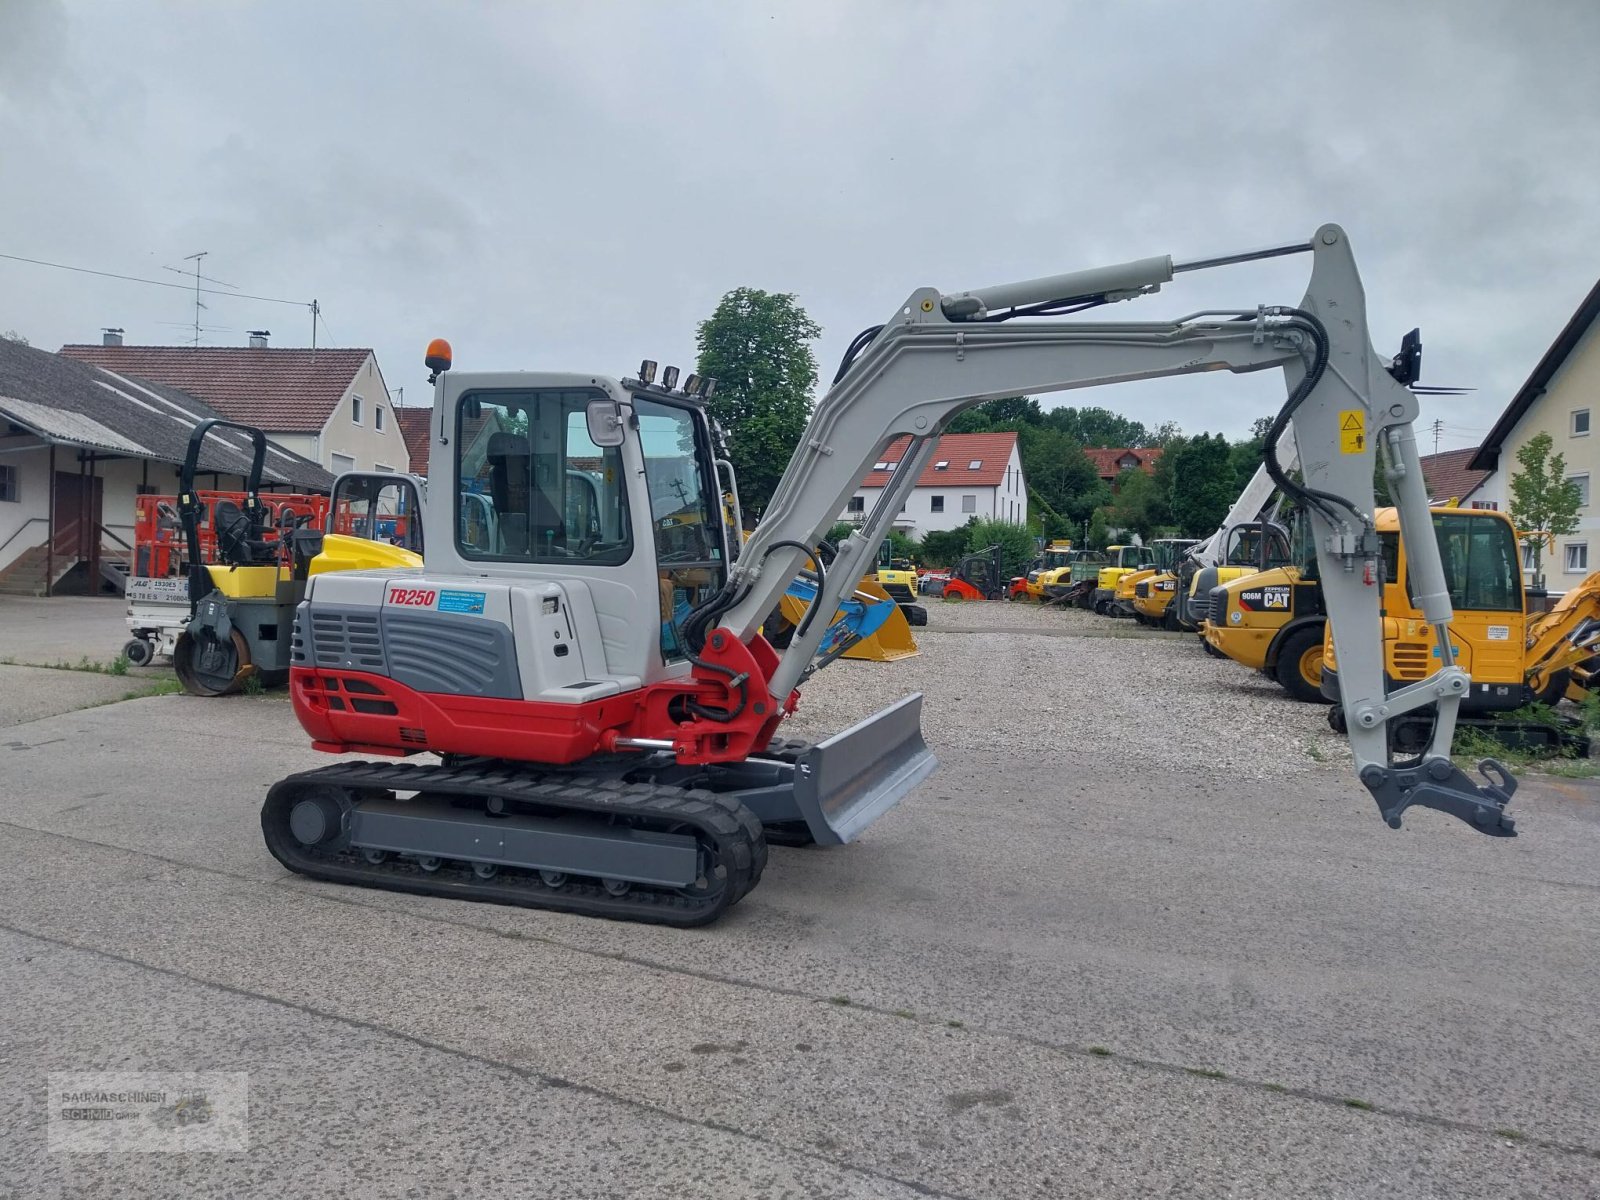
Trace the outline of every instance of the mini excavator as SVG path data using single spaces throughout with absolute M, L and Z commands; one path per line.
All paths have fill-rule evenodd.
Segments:
M 1299 242 L 1185 263 L 1162 257 L 971 291 L 914 290 L 888 319 L 856 336 L 749 541 L 735 561 L 719 495 L 736 484 L 715 448 L 704 404 L 714 384 L 647 360 L 631 379 L 584 373 L 453 373 L 449 344 L 436 340 L 425 357 L 436 392 L 428 436 L 436 501 L 425 510 L 425 567 L 313 575 L 295 614 L 291 669 L 292 706 L 318 750 L 366 756 L 287 777 L 271 788 L 260 816 L 268 849 L 291 871 L 342 883 L 685 926 L 710 923 L 758 884 L 771 843 L 850 843 L 935 769 L 920 729 L 921 695 L 908 696 L 815 745 L 782 737 L 833 613 L 864 573 L 952 418 L 983 400 L 1214 370 L 1282 372 L 1288 396 L 1265 439 L 1273 482 L 1309 513 L 1357 774 L 1391 827 L 1413 806 L 1442 811 L 1491 836 L 1515 833 L 1507 808 L 1517 781 L 1492 759 L 1471 779 L 1448 757 L 1458 709 L 1470 679 L 1448 654 L 1451 609 L 1412 431 L 1419 406 L 1396 364 L 1370 345 L 1362 286 L 1345 231 L 1329 224 Z M 1201 311 L 1172 321 L 1059 320 L 1154 292 L 1185 272 L 1299 254 L 1311 256 L 1310 284 L 1298 304 Z M 1386 689 L 1380 619 L 1382 552 L 1373 517 L 1374 457 L 1381 447 L 1407 542 L 1415 601 L 1443 654 L 1431 675 Z M 903 464 L 858 529 L 833 548 L 823 540 L 872 463 L 896 437 L 910 437 Z M 780 654 L 758 630 L 809 559 L 817 574 L 813 606 Z M 1397 757 L 1386 735 L 1390 720 L 1431 709 L 1433 737 L 1419 753 Z M 468 498 L 493 512 L 492 536 L 467 537 Z M 1277 445 L 1292 431 L 1301 469 L 1296 478 L 1277 460 Z M 428 751 L 439 762 L 395 762 Z

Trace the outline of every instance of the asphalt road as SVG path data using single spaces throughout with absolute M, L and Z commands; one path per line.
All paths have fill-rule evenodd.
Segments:
M 1526 784 L 1516 800 L 1522 838 L 1498 842 L 1426 812 L 1388 831 L 1343 767 L 1311 761 L 1270 782 L 1185 777 L 1152 752 L 1172 736 L 1160 712 L 1126 734 L 1126 762 L 1060 745 L 1032 760 L 982 752 L 981 729 L 945 738 L 941 772 L 852 848 L 776 851 L 761 886 L 712 930 L 676 931 L 335 887 L 288 876 L 261 849 L 255 815 L 267 785 L 286 772 L 318 764 L 281 698 L 206 701 L 174 696 L 123 702 L 11 724 L 0 749 L 0 1196 L 552 1196 L 567 1197 L 1600 1196 L 1600 790 L 1568 780 Z M 44 1080 L 51 1070 L 248 1071 L 251 1148 L 231 1155 L 46 1154 Z M 963 679 L 982 669 L 965 634 L 929 632 L 923 662 Z M 848 690 L 867 677 L 840 663 L 813 685 Z M 1072 639 L 1041 634 L 1040 654 L 1072 654 Z M 1126 766 L 1148 751 L 1164 765 L 1129 779 Z M 1017 712 L 1041 712 L 1018 679 Z

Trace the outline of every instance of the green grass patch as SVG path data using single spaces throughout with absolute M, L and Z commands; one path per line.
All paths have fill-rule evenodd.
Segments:
M 1087 1051 L 1090 1055 L 1102 1057 L 1108 1057 L 1112 1055 L 1112 1051 L 1108 1048 L 1096 1045 L 1092 1045 L 1087 1048 Z
M 902 1008 L 895 1010 L 893 1015 L 902 1019 L 915 1020 L 916 1014 L 911 1010 Z
M 1218 1070 L 1203 1068 L 1186 1067 L 1184 1069 L 1187 1073 L 1198 1077 L 1217 1080 L 1228 1079 L 1227 1073 Z
M 1280 1094 L 1284 1094 L 1288 1092 L 1288 1088 L 1283 1085 L 1276 1083 L 1268 1082 L 1263 1085 L 1266 1090 Z
M 964 1028 L 964 1024 L 961 1020 L 951 1019 L 945 1022 L 946 1026 L 951 1028 L 958 1029 Z
M 1496 1136 L 1513 1141 L 1519 1141 L 1525 1139 L 1526 1135 L 1521 1131 L 1514 1128 L 1499 1128 L 1493 1131 Z
M 1357 1098 L 1345 1098 L 1342 1102 L 1345 1106 L 1350 1108 L 1368 1112 L 1374 1111 L 1374 1107 L 1370 1102 Z
M 829 1003 L 841 1007 L 847 1007 L 851 1005 L 851 1000 L 848 996 L 840 995 L 836 995 L 829 998 Z

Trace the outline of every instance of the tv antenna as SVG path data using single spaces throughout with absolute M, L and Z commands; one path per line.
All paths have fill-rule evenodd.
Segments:
M 201 301 L 201 281 L 236 289 L 236 285 L 200 274 L 201 260 L 208 256 L 208 252 L 199 252 L 185 257 L 184 261 L 192 261 L 194 265 L 192 271 L 168 266 L 163 269 L 186 275 L 192 275 L 195 289 L 194 296 L 195 313 L 193 323 L 193 347 L 198 349 L 202 328 L 202 311 L 209 307 Z

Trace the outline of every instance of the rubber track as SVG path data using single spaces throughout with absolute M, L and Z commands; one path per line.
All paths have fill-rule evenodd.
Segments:
M 569 774 L 550 774 L 482 762 L 444 766 L 378 763 L 340 764 L 290 776 L 272 787 L 262 809 L 261 824 L 269 852 L 290 871 L 327 881 L 420 894 L 554 910 L 608 918 L 689 927 L 711 923 L 758 884 L 768 858 L 761 823 L 738 801 L 708 791 L 607 780 L 580 780 Z M 465 866 L 449 865 L 429 874 L 406 858 L 371 865 L 349 850 L 326 852 L 302 845 L 289 831 L 289 812 L 305 793 L 331 787 L 368 793 L 424 792 L 433 798 L 469 797 L 481 801 L 497 796 L 509 802 L 597 816 L 643 818 L 647 827 L 692 826 L 702 842 L 714 845 L 715 862 L 728 868 L 726 885 L 713 895 L 693 897 L 640 885 L 618 898 L 580 876 L 557 890 L 544 886 L 533 871 L 481 881 Z

